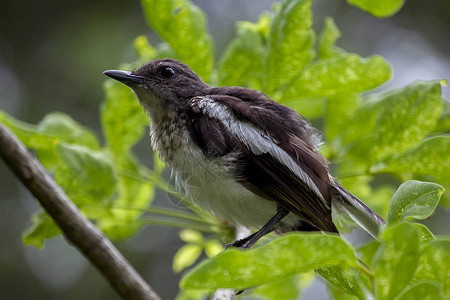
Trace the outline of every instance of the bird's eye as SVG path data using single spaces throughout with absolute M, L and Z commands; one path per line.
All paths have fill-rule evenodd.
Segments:
M 172 67 L 164 66 L 165 67 L 161 67 L 159 71 L 160 75 L 165 78 L 171 78 L 175 75 L 175 71 Z

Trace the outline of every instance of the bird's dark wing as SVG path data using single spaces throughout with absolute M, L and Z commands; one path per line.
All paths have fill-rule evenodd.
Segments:
M 204 154 L 211 157 L 218 157 L 226 155 L 233 150 L 233 145 L 236 140 L 226 128 L 224 124 L 216 119 L 213 118 L 206 114 L 204 110 L 200 106 L 201 101 L 198 97 L 197 100 L 192 100 L 187 104 L 185 112 L 186 112 L 186 120 L 188 129 L 193 140 L 199 148 L 201 148 Z
M 191 99 L 186 106 L 186 118 L 192 139 L 203 151 L 207 155 L 219 157 L 229 153 L 234 155 L 233 170 L 237 179 L 242 185 L 263 198 L 277 202 L 280 206 L 296 214 L 303 220 L 320 230 L 336 232 L 336 228 L 331 220 L 330 197 L 328 189 L 328 172 L 322 156 L 314 150 L 309 141 L 305 141 L 286 126 L 287 122 L 296 122 L 287 118 L 299 118 L 295 115 L 283 115 L 281 118 L 275 110 L 243 101 L 236 97 L 220 95 L 210 95 Z M 266 121 L 271 124 L 273 128 L 269 128 L 259 123 Z M 284 107 L 276 107 L 280 111 L 284 111 Z

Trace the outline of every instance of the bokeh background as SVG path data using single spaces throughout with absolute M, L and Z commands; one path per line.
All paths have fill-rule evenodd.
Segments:
M 0 0 L 0 109 L 26 122 L 35 123 L 50 111 L 61 111 L 71 115 L 74 119 L 94 129 L 100 135 L 99 106 L 103 98 L 102 84 L 106 78 L 101 74 L 103 70 L 116 68 L 120 63 L 133 61 L 137 58 L 132 46 L 135 36 L 146 35 L 155 44 L 159 39 L 149 28 L 142 14 L 139 1 L 99 0 L 58 1 L 54 0 L 36 1 Z M 337 46 L 364 56 L 380 53 L 393 65 L 394 78 L 382 87 L 388 89 L 406 85 L 418 79 L 450 79 L 450 2 L 446 0 L 423 1 L 419 0 L 407 0 L 402 10 L 394 16 L 386 19 L 378 19 L 350 6 L 343 0 L 317 0 L 313 2 L 314 28 L 319 32 L 326 16 L 332 16 L 343 34 Z M 62 238 L 56 238 L 47 242 L 44 251 L 22 245 L 21 232 L 30 225 L 30 214 L 38 209 L 36 202 L 0 161 L 0 299 L 119 299 L 103 278 L 87 263 L 83 257 Z M 177 229 L 153 226 L 147 226 L 134 238 L 118 244 L 119 248 L 163 299 L 173 299 L 177 293 L 179 276 L 173 273 L 171 267 L 173 255 L 181 244 Z M 269 9 L 275 1 L 263 0 L 193 0 L 209 17 L 209 28 L 215 40 L 217 57 L 223 52 L 224 47 L 234 35 L 234 23 L 238 20 L 256 21 L 261 12 Z M 439 209 L 428 224 L 435 233 L 449 234 L 449 213 Z M 304 294 L 303 299 L 327 299 L 327 294 L 322 285 L 318 282 Z M 136 151 L 143 162 L 150 162 L 150 141 L 146 139 L 136 146 Z M 160 193 L 155 201 L 159 205 L 165 205 L 168 197 Z M 450 88 L 444 88 L 443 99 L 450 100 Z

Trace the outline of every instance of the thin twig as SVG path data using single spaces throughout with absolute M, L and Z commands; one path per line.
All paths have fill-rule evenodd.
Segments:
M 25 147 L 10 131 L 0 124 L 0 155 L 9 167 L 36 198 L 61 229 L 66 239 L 80 251 L 103 275 L 124 299 L 161 299 L 149 286 L 103 233 L 84 217 L 74 204 L 46 171 L 33 155 L 29 153 Z

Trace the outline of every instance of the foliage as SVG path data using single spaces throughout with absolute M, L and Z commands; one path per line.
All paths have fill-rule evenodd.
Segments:
M 375 94 L 366 92 L 381 85 L 391 77 L 391 66 L 380 56 L 363 57 L 346 51 L 334 45 L 341 34 L 332 19 L 327 19 L 317 38 L 312 28 L 311 0 L 287 0 L 262 15 L 256 23 L 238 22 L 236 36 L 230 43 L 214 69 L 213 42 L 206 25 L 206 15 L 188 0 L 142 0 L 143 9 L 149 24 L 164 42 L 154 48 L 143 35 L 135 40 L 135 48 L 140 60 L 123 68 L 129 69 L 151 59 L 168 56 L 184 60 L 206 81 L 214 85 L 237 85 L 260 89 L 279 102 L 290 106 L 310 119 L 323 121 L 327 146 L 322 151 L 336 167 L 336 176 L 342 179 L 342 184 L 388 220 L 378 239 L 356 249 L 337 235 L 289 233 L 248 251 L 230 249 L 216 256 L 222 247 L 218 240 L 229 241 L 231 228 L 222 221 L 188 204 L 161 175 L 164 167 L 155 154 L 152 168 L 144 166 L 133 153 L 132 148 L 144 135 L 149 120 L 128 88 L 109 79 L 105 84 L 106 98 L 101 108 L 102 130 L 106 144 L 102 145 L 94 133 L 65 114 L 52 112 L 36 125 L 26 124 L 0 111 L 0 121 L 7 126 L 34 152 L 56 181 L 89 219 L 93 221 L 110 237 L 117 240 L 129 238 L 145 223 L 187 228 L 179 234 L 186 245 L 182 246 L 174 258 L 173 270 L 177 273 L 193 265 L 204 251 L 209 258 L 195 267 L 182 278 L 179 299 L 190 299 L 200 297 L 219 287 L 242 289 L 257 287 L 243 294 L 270 299 L 295 299 L 316 275 L 326 279 L 332 296 L 337 299 L 434 299 L 450 297 L 449 265 L 450 241 L 443 237 L 436 237 L 423 225 L 413 222 L 431 216 L 442 195 L 444 207 L 450 203 L 444 189 L 450 179 L 450 146 L 449 105 L 441 100 L 441 81 L 419 81 L 401 89 Z M 58 234 L 59 230 L 42 210 L 32 216 L 33 225 L 24 233 L 23 242 L 41 248 L 45 240 Z M 392 16 L 403 4 L 403 0 L 347 0 L 352 4 L 379 17 Z M 188 211 L 169 210 L 151 205 L 156 188 L 165 191 L 187 205 Z M 395 184 L 376 185 L 376 181 L 387 174 L 404 182 L 394 194 Z M 207 239 L 200 232 L 212 234 Z

